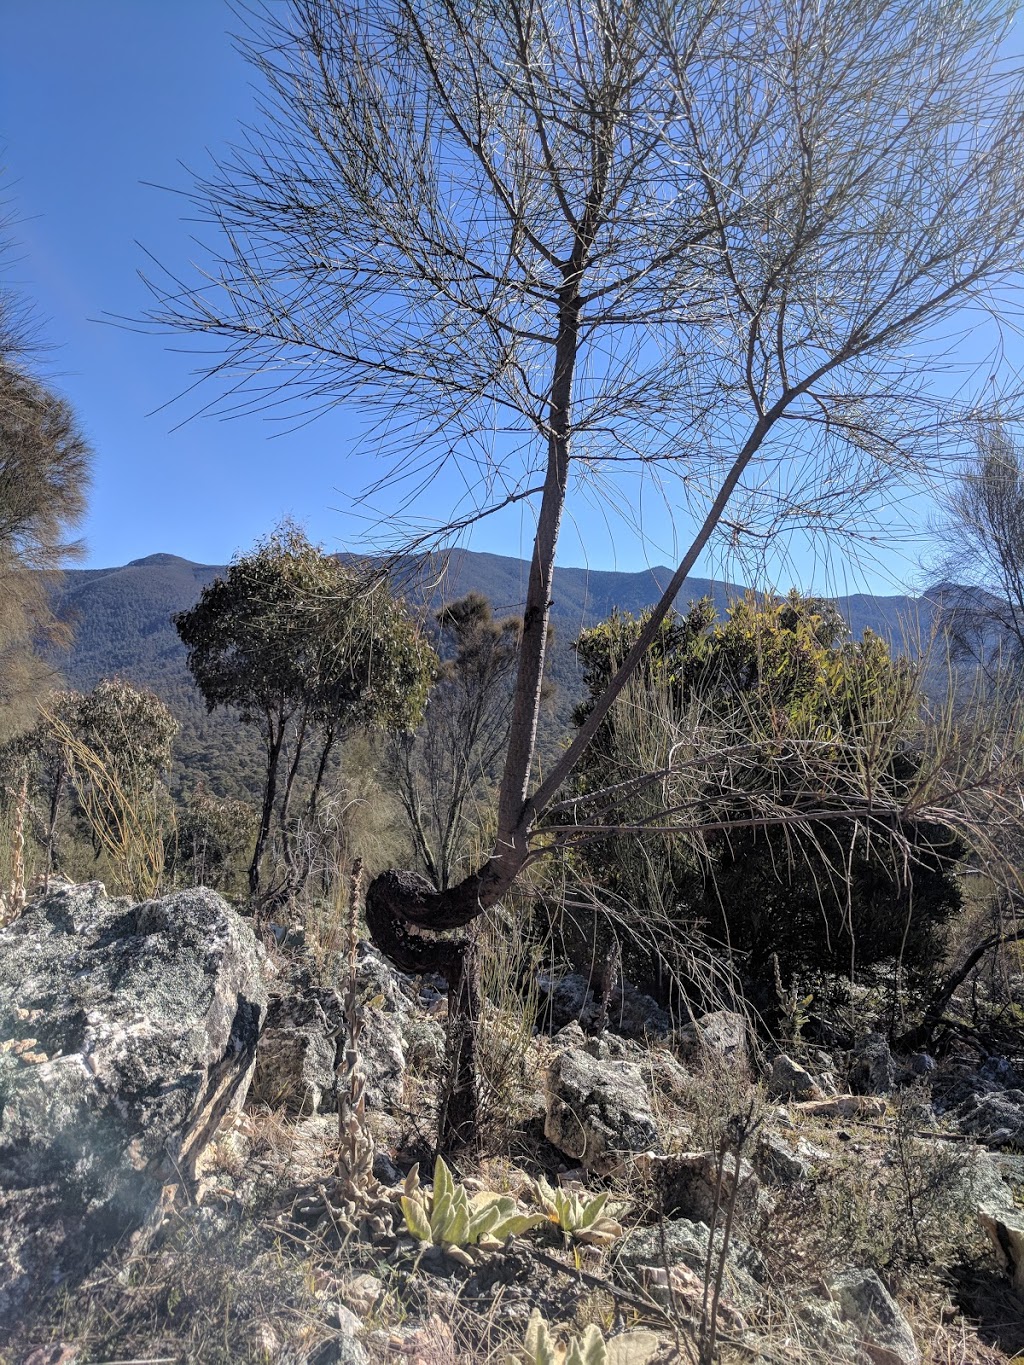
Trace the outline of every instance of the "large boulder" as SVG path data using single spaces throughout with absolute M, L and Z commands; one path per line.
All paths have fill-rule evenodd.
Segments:
M 337 1111 L 336 1069 L 347 1047 L 346 999 L 348 958 L 340 955 L 330 976 L 317 970 L 309 953 L 299 950 L 287 958 L 271 984 L 268 1013 L 259 1048 L 251 1098 L 291 1114 L 308 1115 Z M 359 1051 L 368 1109 L 388 1113 L 402 1102 L 407 1055 L 422 1056 L 429 1043 L 433 1055 L 443 1056 L 444 1033 L 440 1026 L 422 1016 L 410 996 L 409 983 L 368 944 L 359 943 L 356 962 L 356 999 L 363 1023 Z
M 566 1046 L 554 1056 L 545 1073 L 546 1118 L 544 1134 L 553 1145 L 586 1168 L 605 1175 L 617 1170 L 627 1156 L 661 1148 L 658 1129 L 652 1110 L 644 1072 L 639 1065 L 625 1060 L 601 1059 L 577 1046 Z M 578 1034 L 578 1026 L 565 1030 L 565 1034 Z
M 196 1159 L 228 1110 L 245 1100 L 266 1003 L 263 954 L 249 926 L 214 892 L 193 889 L 141 904 L 108 897 L 100 883 L 60 887 L 35 902 L 0 935 L 0 1264 L 0 1341 L 47 1290 L 87 1273 L 119 1239 L 145 1221 L 158 1207 L 164 1185 L 192 1175 Z

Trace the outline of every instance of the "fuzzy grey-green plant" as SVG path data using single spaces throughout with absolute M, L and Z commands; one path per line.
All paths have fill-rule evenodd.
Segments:
M 537 1197 L 546 1217 L 568 1237 L 579 1243 L 605 1247 L 622 1235 L 623 1229 L 619 1222 L 603 1212 L 611 1195 L 607 1192 L 592 1196 L 585 1192 L 553 1187 L 541 1177 L 535 1183 Z
M 653 1333 L 641 1330 L 626 1332 L 606 1341 L 598 1327 L 591 1323 L 580 1337 L 576 1337 L 563 1344 L 553 1338 L 548 1325 L 538 1309 L 534 1309 L 527 1327 L 522 1348 L 515 1354 L 507 1357 L 506 1365 L 551 1365 L 645 1365 L 652 1360 L 658 1349 L 658 1340 Z
M 419 1185 L 417 1166 L 407 1176 L 401 1201 L 407 1231 L 420 1242 L 439 1248 L 456 1261 L 470 1266 L 479 1252 L 498 1249 L 509 1236 L 518 1235 L 544 1222 L 543 1215 L 520 1213 L 513 1197 L 486 1191 L 470 1196 L 465 1187 L 456 1183 L 442 1158 L 438 1157 L 435 1165 L 433 1191 L 428 1192 Z

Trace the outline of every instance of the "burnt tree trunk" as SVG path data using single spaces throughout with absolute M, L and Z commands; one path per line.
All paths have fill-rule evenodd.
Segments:
M 498 898 L 503 888 L 483 874 L 475 874 L 449 892 L 438 893 L 424 877 L 412 872 L 387 871 L 374 878 L 367 891 L 365 905 L 367 927 L 375 944 L 399 970 L 414 974 L 439 973 L 447 981 L 449 1022 L 448 1075 L 438 1117 L 438 1149 L 443 1152 L 462 1150 L 474 1144 L 477 1134 L 476 1036 L 480 1004 L 479 967 L 475 945 L 469 936 L 445 938 L 422 936 L 416 929 L 445 930 L 466 926 Z

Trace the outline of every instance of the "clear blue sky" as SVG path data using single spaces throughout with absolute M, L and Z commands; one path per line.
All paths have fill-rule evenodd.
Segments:
M 341 413 L 281 437 L 259 416 L 228 422 L 201 418 L 178 425 L 198 404 L 160 409 L 189 385 L 193 363 L 169 341 L 103 324 L 104 315 L 140 316 L 148 299 L 136 272 L 146 263 L 140 243 L 171 268 L 193 258 L 183 201 L 145 183 L 188 188 L 188 167 L 203 171 L 212 152 L 223 151 L 254 106 L 248 68 L 231 46 L 232 14 L 223 0 L 23 0 L 5 6 L 0 68 L 0 164 L 21 250 L 13 282 L 38 308 L 52 352 L 45 358 L 46 371 L 73 402 L 96 451 L 95 481 L 85 534 L 90 565 L 112 565 L 161 550 L 205 562 L 223 562 L 289 513 L 332 548 L 352 543 L 361 526 L 346 511 L 366 472 L 360 468 L 357 419 Z M 669 537 L 645 550 L 586 507 L 565 532 L 560 562 L 632 570 L 672 559 Z M 889 591 L 912 575 L 919 545 L 884 555 L 876 573 L 852 573 L 840 586 Z M 472 548 L 527 555 L 530 530 L 516 513 L 470 541 Z M 804 559 L 793 571 L 806 582 L 820 574 Z M 451 490 L 433 489 L 441 507 Z

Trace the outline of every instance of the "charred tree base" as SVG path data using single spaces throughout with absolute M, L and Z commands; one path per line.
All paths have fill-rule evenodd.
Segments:
M 448 984 L 448 1073 L 439 1106 L 438 1150 L 443 1153 L 462 1151 L 477 1144 L 478 1114 L 476 1039 L 480 1004 L 479 969 L 475 945 L 470 936 L 439 938 L 415 932 L 415 928 L 447 929 L 471 922 L 485 907 L 475 890 L 475 878 L 449 893 L 438 893 L 417 873 L 388 871 L 375 878 L 367 890 L 365 908 L 367 926 L 374 943 L 399 970 L 413 974 L 439 973 Z

